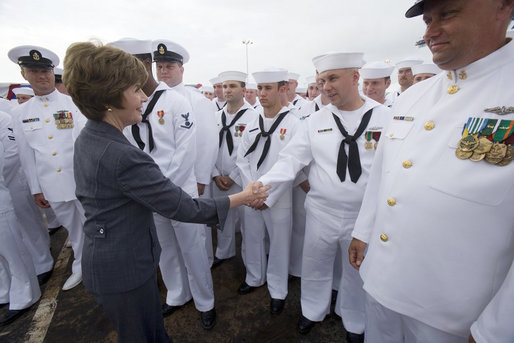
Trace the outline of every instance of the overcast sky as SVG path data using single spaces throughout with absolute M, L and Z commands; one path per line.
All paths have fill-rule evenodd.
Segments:
M 252 1 L 234 0 L 164 0 L 160 1 L 122 0 L 44 0 L 16 1 L 0 0 L 0 82 L 24 82 L 17 67 L 8 59 L 7 52 L 15 46 L 30 44 L 46 47 L 59 55 L 62 64 L 66 49 L 73 42 L 97 39 L 106 43 L 125 37 L 144 39 L 168 39 L 183 45 L 190 53 L 191 59 L 185 66 L 185 83 L 208 83 L 209 79 L 226 70 L 246 71 L 246 60 L 244 40 L 254 41 L 248 47 L 250 73 L 269 66 L 281 67 L 301 74 L 300 84 L 305 83 L 305 77 L 314 74 L 311 58 L 328 51 L 365 52 L 365 61 L 384 60 L 388 59 L 394 62 L 408 56 L 417 56 L 430 63 L 431 55 L 428 49 L 415 47 L 414 43 L 423 37 L 424 27 L 421 17 L 406 19 L 403 15 L 415 0 L 256 0 Z

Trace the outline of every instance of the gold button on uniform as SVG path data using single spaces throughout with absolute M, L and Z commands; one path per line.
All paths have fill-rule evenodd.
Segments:
M 395 135 L 392 133 L 390 133 L 389 136 L 392 137 Z
M 61 172 L 61 171 L 60 167 L 58 170 L 57 168 L 57 172 Z
M 48 104 L 45 104 L 42 106 L 47 107 L 48 107 Z
M 48 139 L 52 139 L 54 137 L 52 136 L 48 136 Z
M 386 234 L 382 234 L 381 233 L 380 238 L 383 242 L 387 242 L 388 240 L 388 236 Z
M 396 200 L 393 198 L 389 198 L 388 197 L 387 202 L 389 206 L 394 206 L 396 204 Z
M 409 160 L 405 160 L 404 162 L 403 160 L 402 166 L 407 169 L 411 167 L 412 166 L 412 162 Z
M 431 130 L 433 129 L 435 125 L 434 126 L 434 122 L 430 121 L 429 121 L 425 123 L 424 126 L 425 130 Z
M 51 121 L 48 119 L 46 119 L 45 122 L 48 123 Z
M 54 152 L 53 151 L 52 156 L 56 156 L 56 152 Z

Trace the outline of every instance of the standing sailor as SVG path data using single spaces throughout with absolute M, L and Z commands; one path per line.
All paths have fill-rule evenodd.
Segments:
M 414 84 L 418 83 L 419 82 L 430 78 L 441 72 L 441 69 L 436 65 L 432 63 L 428 63 L 426 64 L 419 64 L 412 67 L 412 71 L 414 78 Z
M 241 294 L 247 294 L 257 287 L 261 286 L 267 281 L 268 289 L 271 297 L 270 310 L 272 314 L 280 314 L 283 309 L 288 291 L 288 274 L 292 218 L 292 179 L 271 190 L 268 200 L 256 210 L 249 208 L 245 208 L 244 215 L 245 228 L 243 237 L 246 271 L 246 277 L 237 291 Z M 243 140 L 239 146 L 237 161 L 243 184 L 256 179 L 268 171 L 277 159 L 279 153 L 292 138 L 301 123 L 282 102 L 282 96 L 286 94 L 287 88 L 288 73 L 285 69 L 272 68 L 252 74 L 258 85 L 259 98 L 263 107 L 263 113 L 249 123 L 243 133 Z M 266 231 L 270 237 L 269 256 L 267 259 L 265 239 Z
M 397 98 L 414 83 L 414 78 L 412 72 L 412 66 L 423 63 L 421 59 L 414 57 L 408 57 L 396 63 L 396 67 L 398 72 L 398 82 L 400 86 L 400 91 L 396 91 L 394 92 L 388 93 L 388 101 L 393 104 Z
M 257 118 L 258 114 L 249 103 L 244 100 L 246 74 L 238 71 L 228 71 L 222 73 L 218 76 L 223 86 L 224 94 L 227 104 L 224 108 L 216 113 L 219 136 L 219 149 L 216 164 L 213 171 L 213 178 L 215 182 L 212 195 L 217 196 L 234 194 L 241 191 L 243 185 L 239 171 L 236 165 L 237 153 L 244 132 L 249 124 Z M 224 260 L 236 255 L 236 243 L 235 236 L 236 226 L 239 222 L 242 233 L 244 229 L 242 224 L 243 214 L 242 208 L 229 210 L 225 223 L 223 231 L 218 230 L 217 237 L 217 247 L 213 266 L 219 265 Z
M 299 74 L 290 72 L 289 74 L 288 72 L 288 89 L 286 93 L 288 102 L 292 103 L 292 104 L 296 109 L 297 111 L 300 110 L 303 105 L 307 103 L 307 101 L 302 97 L 296 93 L 296 92 L 298 85 L 298 80 L 300 76 Z
M 68 230 L 69 238 L 74 254 L 74 260 L 72 266 L 72 275 L 68 278 L 63 286 L 63 290 L 68 290 L 79 284 L 82 279 L 81 261 L 84 236 L 83 229 L 85 218 L 82 206 L 75 196 L 75 184 L 73 170 L 73 139 L 72 132 L 75 125 L 81 126 L 86 120 L 75 105 L 69 96 L 63 94 L 56 90 L 53 69 L 55 64 L 59 62 L 57 55 L 45 48 L 25 45 L 11 49 L 8 54 L 10 59 L 21 67 L 21 74 L 29 82 L 36 96 L 28 102 L 13 111 L 15 134 L 18 145 L 20 160 L 36 204 L 42 208 L 52 208 L 59 222 Z
M 316 322 L 322 321 L 330 311 L 333 269 L 338 247 L 342 252 L 347 251 L 351 238 L 351 234 L 359 209 L 382 130 L 389 116 L 389 110 L 384 106 L 367 97 L 361 98 L 358 91 L 359 69 L 363 64 L 363 53 L 330 53 L 313 60 L 331 104 L 324 107 L 304 121 L 302 128 L 293 138 L 289 145 L 281 152 L 278 161 L 271 170 L 259 179 L 263 184 L 271 184 L 273 189 L 294 179 L 298 171 L 310 164 L 309 181 L 310 187 L 305 204 L 306 213 L 305 243 L 303 252 L 301 290 L 301 300 L 302 314 L 298 323 L 299 332 L 305 334 L 309 332 Z M 359 274 L 355 272 L 342 253 L 341 262 L 343 270 L 339 292 L 342 320 L 348 333 L 347 342 L 362 342 L 365 322 L 364 301 L 364 292 Z
M 411 87 L 393 106 L 393 116 L 376 157 L 349 251 L 352 265 L 360 269 L 366 293 L 366 338 L 371 342 L 393 343 L 412 342 L 445 342 L 450 343 L 481 342 L 514 343 L 514 166 L 513 160 L 514 94 L 512 79 L 514 72 L 514 42 L 505 36 L 514 8 L 513 1 L 492 0 L 424 0 L 416 2 L 405 14 L 409 18 L 422 14 L 426 27 L 424 38 L 433 55 L 433 60 L 444 72 Z
M 210 81 L 214 89 L 214 93 L 215 97 L 212 101 L 216 106 L 216 110 L 218 111 L 224 108 L 226 104 L 226 101 L 223 95 L 223 90 L 222 83 L 218 76 L 213 78 Z
M 210 179 L 217 153 L 217 135 L 214 114 L 215 110 L 211 102 L 198 92 L 184 86 L 183 81 L 184 64 L 189 61 L 189 54 L 180 44 L 166 40 L 154 40 L 152 43 L 153 57 L 156 67 L 158 81 L 172 88 L 172 93 L 179 93 L 188 103 L 188 112 L 180 114 L 180 119 L 172 124 L 176 133 L 174 145 L 168 138 L 168 153 L 163 156 L 162 164 L 166 164 L 166 176 L 192 196 L 208 195 Z M 201 313 L 202 326 L 206 329 L 210 329 L 215 325 L 216 313 L 214 307 L 214 293 L 207 246 L 213 246 L 206 237 L 209 232 L 204 224 L 183 223 L 156 216 L 155 220 L 163 252 L 161 256 L 161 272 L 166 268 L 168 295 L 163 310 L 163 315 L 169 315 L 192 298 L 196 307 Z M 171 155 L 173 164 L 168 164 Z M 156 120 L 161 115 L 157 112 Z M 169 135 L 171 128 L 164 135 Z M 179 145 L 177 139 L 182 141 Z

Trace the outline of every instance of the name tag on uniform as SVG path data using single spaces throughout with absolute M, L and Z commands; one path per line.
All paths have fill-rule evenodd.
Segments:
M 414 117 L 410 116 L 394 116 L 393 119 L 396 120 L 413 121 L 414 119 Z
M 323 133 L 330 132 L 334 129 L 330 128 L 325 128 L 327 129 L 322 129 L 316 131 L 319 133 Z

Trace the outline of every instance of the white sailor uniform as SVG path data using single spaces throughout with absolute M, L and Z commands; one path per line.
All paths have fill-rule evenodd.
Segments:
M 12 202 L 19 224 L 18 228 L 29 253 L 32 259 L 37 275 L 50 271 L 53 267 L 53 259 L 50 250 L 50 238 L 39 208 L 35 203 L 24 174 L 21 168 L 15 137 L 13 131 L 13 123 L 10 115 L 0 111 L 0 129 L 2 133 L 0 137 L 5 148 L 3 173 L 5 184 L 10 191 Z
M 291 102 L 295 108 L 299 111 L 301 111 L 301 108 L 309 103 L 309 101 L 300 96 L 301 95 L 296 94 L 294 99 Z
M 511 40 L 507 45 L 485 57 L 461 69 L 445 72 L 412 86 L 395 103 L 392 110 L 394 117 L 381 144 L 353 236 L 368 243 L 368 250 L 360 270 L 366 292 L 384 307 L 402 316 L 413 318 L 429 326 L 456 336 L 454 342 L 466 342 L 470 330 L 477 342 L 492 342 L 505 343 L 514 341 L 514 162 L 504 166 L 487 163 L 488 155 L 472 157 L 478 162 L 466 159 L 467 155 L 457 151 L 462 136 L 488 135 L 500 145 L 514 124 L 514 90 L 510 76 L 514 74 L 514 44 Z M 367 326 L 365 335 L 382 342 L 402 342 L 394 337 L 390 341 Z M 512 142 L 512 134 L 505 142 Z M 469 130 L 467 122 L 474 124 Z
M 328 105 L 304 121 L 303 129 L 298 132 L 290 143 L 280 154 L 278 161 L 269 172 L 258 180 L 275 188 L 282 183 L 293 179 L 298 171 L 310 164 L 309 179 L 311 188 L 305 200 L 306 218 L 305 241 L 303 253 L 301 288 L 301 303 L 303 316 L 313 321 L 321 321 L 330 310 L 333 267 L 338 247 L 346 253 L 351 239 L 351 232 L 361 204 L 369 173 L 375 154 L 375 143 L 378 143 L 379 136 L 390 115 L 387 108 L 366 97 L 365 102 L 358 110 L 350 112 L 341 111 L 332 105 Z M 359 274 L 349 264 L 346 254 L 342 254 L 343 275 L 339 289 L 339 296 L 342 300 L 341 309 L 343 323 L 347 331 L 361 334 L 364 330 L 364 294 Z M 339 149 L 344 137 L 338 128 L 333 115 L 337 116 L 348 133 L 354 134 L 366 112 L 371 110 L 372 115 L 366 128 L 356 141 L 358 148 L 362 173 L 355 184 L 351 181 L 348 169 L 343 182 L 336 172 Z M 348 157 L 348 144 L 344 146 Z
M 221 176 L 228 176 L 236 183 L 227 191 L 221 190 L 213 183 L 213 196 L 226 196 L 240 192 L 247 185 L 241 181 L 239 169 L 236 164 L 238 149 L 244 132 L 250 123 L 254 122 L 258 117 L 258 113 L 245 101 L 242 107 L 233 114 L 228 113 L 226 107 L 216 113 L 217 127 L 218 132 L 222 131 L 223 127 L 222 117 L 225 115 L 225 123 L 227 126 L 233 123 L 228 130 L 232 144 L 232 151 L 229 152 L 227 140 L 227 131 L 223 130 L 223 133 L 218 134 L 218 142 L 221 140 L 215 166 L 212 173 L 212 177 Z M 243 216 L 243 208 L 236 208 L 229 210 L 224 226 L 223 231 L 218 230 L 217 237 L 217 242 L 216 257 L 220 259 L 226 259 L 235 256 L 236 252 L 236 244 L 235 239 L 236 225 L 241 223 Z M 241 112 L 240 116 L 237 114 Z M 236 117 L 239 117 L 236 121 Z
M 33 263 L 25 245 L 19 232 L 17 219 L 13 208 L 9 191 L 5 185 L 2 170 L 5 161 L 4 156 L 4 152 L 3 139 L 0 139 L 0 304 L 9 303 L 9 310 L 21 310 L 27 308 L 39 300 L 41 294 Z M 2 129 L 0 136 L 7 135 Z
M 244 208 L 244 224 L 243 237 L 245 250 L 246 278 L 246 284 L 255 287 L 260 286 L 267 282 L 271 298 L 278 299 L 285 299 L 287 295 L 288 275 L 292 219 L 292 181 L 282 183 L 269 191 L 269 196 L 265 203 L 269 208 L 261 211 L 250 208 Z M 293 137 L 301 124 L 297 117 L 289 113 L 288 107 L 283 107 L 274 118 L 265 118 L 261 115 L 247 125 L 243 133 L 243 139 L 240 143 L 237 155 L 237 165 L 240 171 L 242 183 L 246 185 L 252 180 L 256 180 L 269 170 L 277 159 L 279 153 Z M 259 118 L 263 118 L 263 128 L 267 133 L 281 114 L 288 112 L 273 132 L 268 153 L 258 169 L 257 166 L 262 154 L 267 137 L 261 137 L 254 151 L 245 156 L 254 143 L 257 136 L 261 132 L 259 124 Z M 268 261 L 266 255 L 265 237 L 267 231 L 270 241 Z
M 70 97 L 55 90 L 46 96 L 35 96 L 30 100 L 20 106 L 13 111 L 15 132 L 21 164 L 26 176 L 32 194 L 43 193 L 53 210 L 58 220 L 69 231 L 69 239 L 74 252 L 73 273 L 81 273 L 81 260 L 84 236 L 83 225 L 85 218 L 83 209 L 75 194 L 75 183 L 73 169 L 73 125 L 82 126 L 86 120 L 75 105 Z
M 163 174 L 190 195 L 194 197 L 198 196 L 194 167 L 196 152 L 196 122 L 187 99 L 161 81 L 158 86 L 143 107 L 144 112 L 158 91 L 163 91 L 147 119 L 150 125 L 143 122 L 136 124 L 139 129 L 140 141 L 144 143 L 143 151 L 147 152 L 159 166 Z M 154 212 L 154 219 L 160 245 L 162 249 L 159 265 L 164 282 L 167 289 L 166 304 L 174 306 L 183 305 L 193 297 L 196 308 L 200 311 L 208 311 L 214 307 L 214 297 L 211 273 L 205 249 L 205 231 L 203 225 L 190 223 L 184 223 L 166 218 Z M 125 135 L 132 144 L 138 146 L 132 127 L 128 127 L 123 130 Z M 152 128 L 154 147 L 150 152 L 150 144 L 149 125 Z

